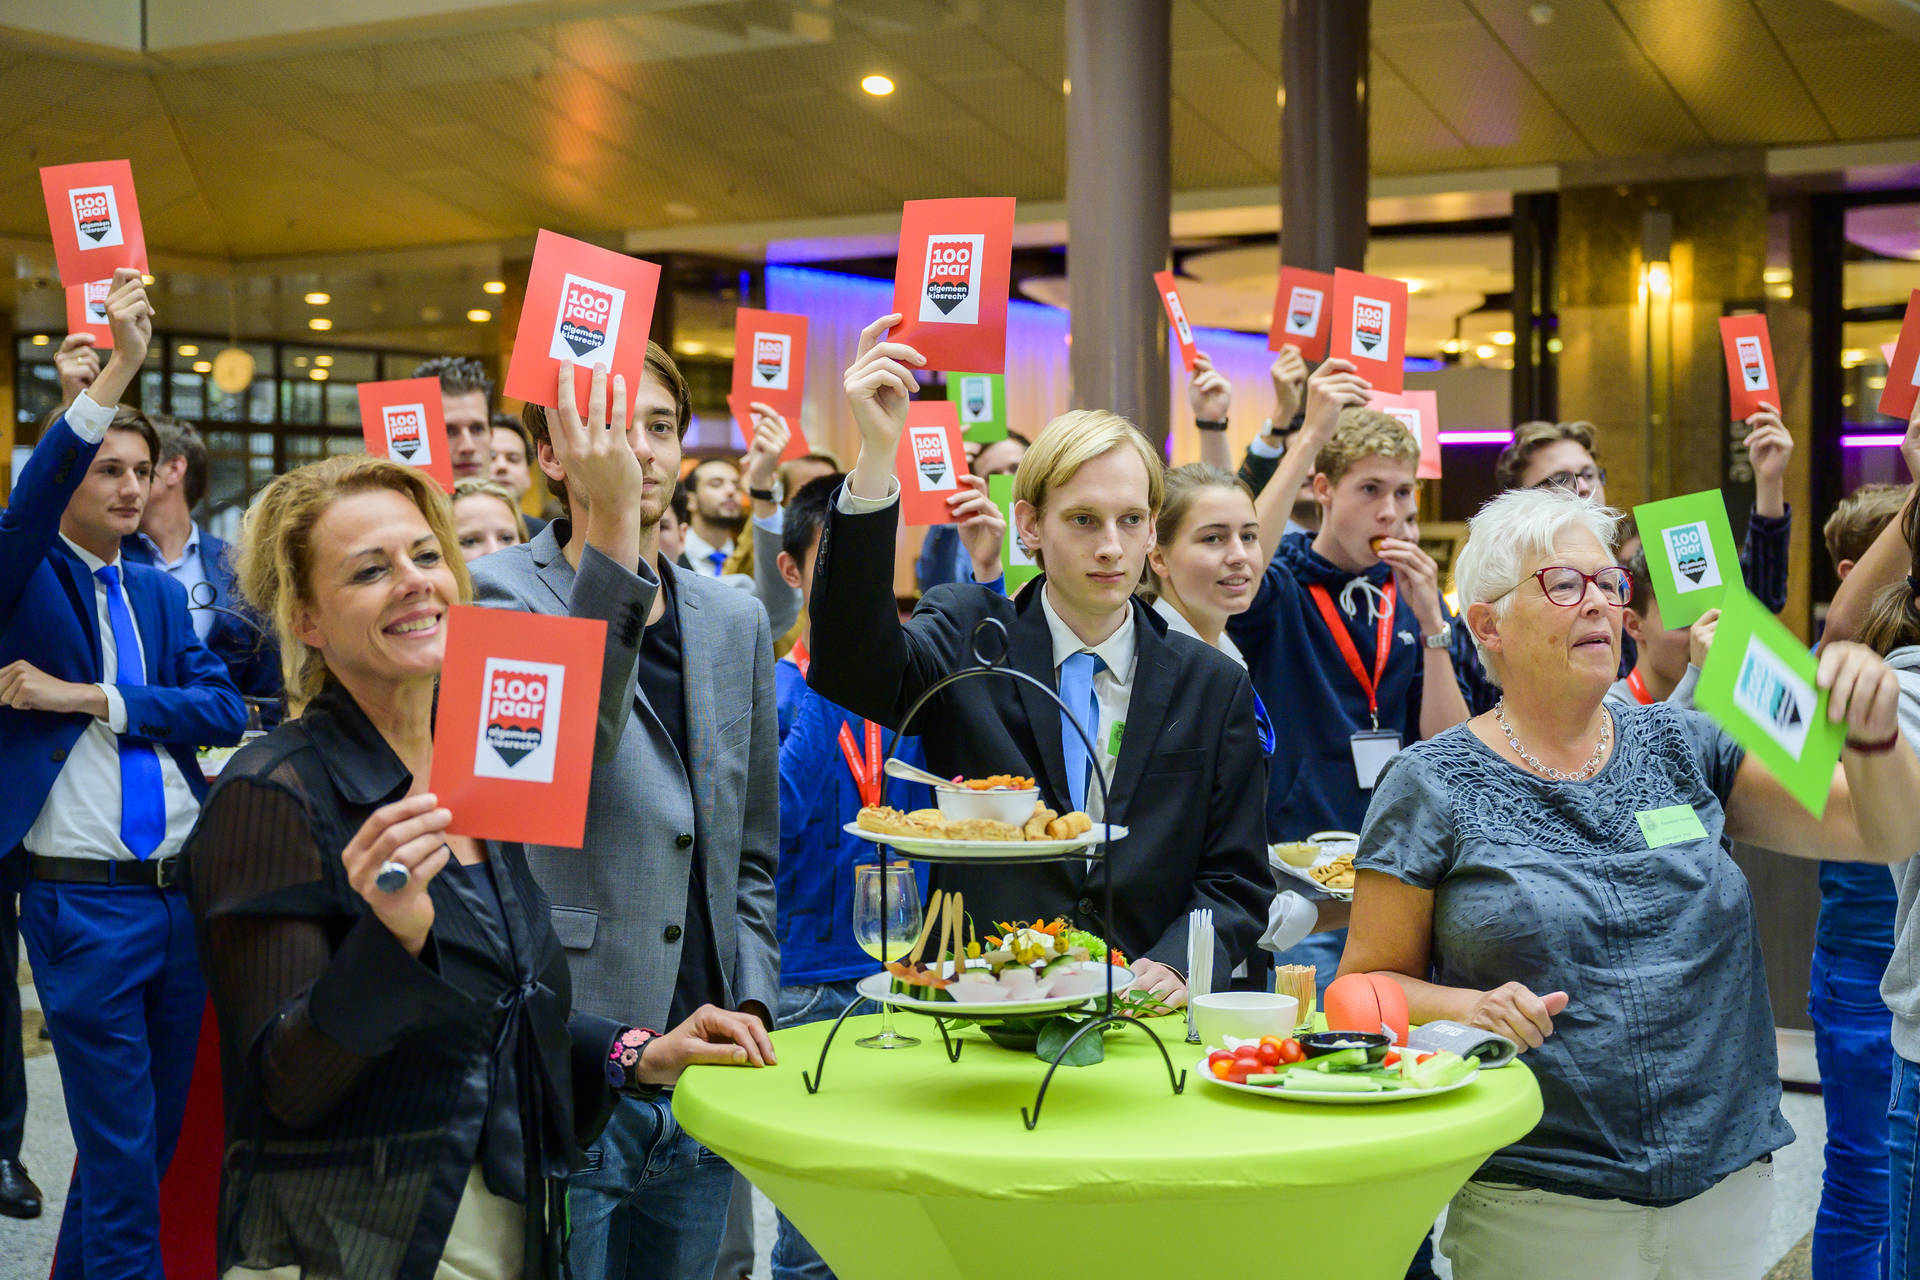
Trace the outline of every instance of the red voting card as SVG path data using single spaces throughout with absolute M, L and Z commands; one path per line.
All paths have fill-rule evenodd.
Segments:
M 1334 286 L 1334 277 L 1318 271 L 1282 266 L 1269 339 L 1269 350 L 1277 351 L 1284 346 L 1295 346 L 1306 360 L 1315 362 L 1326 359 L 1329 344 L 1330 314 L 1329 302 Z
M 425 470 L 448 493 L 455 486 L 446 444 L 446 432 L 439 379 L 432 377 L 360 383 L 357 387 L 364 439 L 369 453 Z
M 1430 390 L 1415 390 L 1394 394 L 1374 391 L 1368 401 L 1368 407 L 1382 411 L 1404 423 L 1420 444 L 1420 456 L 1416 475 L 1419 479 L 1440 478 L 1441 463 L 1437 409 L 1437 392 Z
M 439 695 L 429 787 L 453 816 L 448 832 L 477 838 L 579 848 L 583 841 L 605 646 L 606 622 L 459 605 L 450 611 Z
M 114 346 L 106 309 L 106 301 L 113 281 L 109 278 L 69 286 L 65 289 L 67 301 L 67 327 L 69 333 L 86 332 L 92 335 L 92 345 L 99 350 L 109 350 Z
M 955 401 L 914 401 L 909 404 L 906 428 L 902 436 L 897 457 L 897 472 L 901 486 L 903 522 L 906 526 L 926 526 L 955 523 L 945 499 L 963 488 L 961 481 L 968 471 Z
M 1183 365 L 1190 373 L 1194 369 L 1197 353 L 1197 347 L 1172 273 L 1167 271 L 1154 272 L 1154 281 L 1164 305 L 1171 330 L 1176 340 Z
M 1007 197 L 908 201 L 904 204 L 893 303 L 903 321 L 890 331 L 889 339 L 914 346 L 926 359 L 928 370 L 1004 373 L 1006 353 L 1006 324 L 1015 200 Z
M 504 395 L 549 408 L 557 407 L 558 369 L 564 360 L 581 366 L 576 375 L 576 402 L 583 419 L 587 416 L 592 367 L 599 364 L 624 377 L 630 406 L 643 374 L 648 337 L 660 271 L 659 266 L 542 229 L 538 234 L 524 303 L 504 386 Z
M 1889 360 L 1886 382 L 1877 406 L 1879 413 L 1905 422 L 1910 421 L 1920 389 L 1920 288 L 1912 292 L 1893 354 Z
M 809 323 L 806 316 L 740 307 L 736 313 L 736 329 L 732 392 L 747 402 L 758 401 L 772 405 L 797 430 L 803 404 Z
M 149 269 L 141 221 L 128 160 L 117 160 L 46 167 L 40 173 L 61 283 L 69 287 L 112 276 L 117 267 L 130 267 L 145 274 Z
M 1404 357 L 1408 292 L 1404 281 L 1340 269 L 1335 271 L 1331 322 L 1330 356 L 1352 361 L 1376 391 L 1398 394 L 1404 387 Z
M 1751 314 L 1723 317 L 1719 321 L 1729 376 L 1731 416 L 1735 420 L 1742 420 L 1759 411 L 1763 399 L 1778 408 L 1780 404 L 1777 376 L 1765 315 Z
M 767 403 L 756 396 L 747 397 L 730 392 L 726 398 L 730 413 L 746 444 L 750 446 L 755 430 L 751 406 L 753 402 Z M 803 432 L 799 415 L 796 409 L 792 414 L 782 412 L 790 431 L 789 442 L 777 461 L 784 463 L 802 457 L 811 450 Z

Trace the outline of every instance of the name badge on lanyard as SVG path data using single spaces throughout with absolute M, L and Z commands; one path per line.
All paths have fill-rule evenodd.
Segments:
M 1397 582 L 1390 579 L 1384 591 L 1384 609 L 1379 619 L 1375 662 L 1371 675 L 1365 668 L 1351 636 L 1335 608 L 1330 594 L 1322 584 L 1311 584 L 1308 588 L 1337 648 L 1366 697 L 1372 728 L 1354 733 L 1350 739 L 1358 788 L 1370 791 L 1388 762 L 1402 747 L 1398 731 L 1380 729 L 1378 714 L 1378 690 L 1387 666 L 1393 637 L 1393 619 L 1397 604 Z

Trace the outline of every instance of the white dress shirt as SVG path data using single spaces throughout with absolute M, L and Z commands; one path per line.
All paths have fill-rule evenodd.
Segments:
M 191 608 L 189 615 L 197 637 L 204 642 L 210 633 L 215 616 L 211 609 L 197 606 L 211 605 L 214 593 L 198 591 L 200 586 L 209 582 L 200 552 L 201 531 L 197 523 L 190 525 L 190 535 L 179 559 L 168 561 L 159 545 L 144 532 L 137 535 L 153 558 L 154 566 L 163 570 L 186 590 Z
M 1163 597 L 1154 602 L 1154 609 L 1168 624 L 1170 631 L 1186 635 L 1205 643 L 1204 639 L 1186 618 L 1170 603 Z M 1243 670 L 1247 670 L 1247 664 L 1241 651 L 1223 630 L 1218 641 L 1214 646 Z
M 120 661 L 109 618 L 106 585 L 94 576 L 95 623 L 101 640 L 103 682 L 99 685 L 108 703 L 108 718 L 91 720 L 74 744 L 23 843 L 30 852 L 45 856 L 129 860 L 134 856 L 121 839 L 121 771 L 118 736 L 126 730 L 127 710 L 116 686 Z M 166 835 L 150 856 L 156 859 L 177 853 L 198 816 L 199 804 L 174 759 L 165 749 L 149 744 L 158 757 L 166 809 Z M 63 536 L 62 540 L 83 561 L 90 576 L 108 564 Z M 85 438 L 69 407 L 68 424 Z M 134 660 L 144 664 L 144 653 L 133 655 Z
M 694 571 L 707 576 L 717 578 L 723 576 L 721 569 L 734 552 L 736 543 L 731 539 L 722 546 L 717 547 L 701 538 L 689 522 L 684 533 L 683 553 Z M 720 566 L 716 566 L 710 557 L 717 551 L 724 553 Z

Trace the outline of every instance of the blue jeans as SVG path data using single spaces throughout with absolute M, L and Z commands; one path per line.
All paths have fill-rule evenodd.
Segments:
M 620 1098 L 605 1130 L 586 1152 L 587 1166 L 569 1179 L 569 1262 L 574 1280 L 711 1280 L 728 1211 L 733 1172 L 730 1165 L 679 1128 L 672 1114 L 668 1096 L 655 1099 Z
M 1889 1171 L 1891 1214 L 1887 1252 L 1889 1280 L 1920 1280 L 1920 1202 L 1916 1202 L 1916 1176 L 1920 1176 L 1920 1066 L 1896 1054 L 1889 1112 Z
M 21 891 L 20 924 L 55 1051 L 78 1158 L 60 1229 L 53 1276 L 58 1280 L 90 1276 L 161 1278 L 158 1190 L 180 1133 L 207 996 L 197 960 L 193 922 L 182 890 L 32 882 Z
M 787 986 L 780 991 L 777 1027 L 782 1029 L 836 1018 L 857 995 L 855 980 L 845 980 L 840 982 Z M 771 1257 L 773 1280 L 834 1280 L 834 1273 L 783 1214 L 778 1214 L 778 1233 Z
M 1809 1004 L 1827 1124 L 1824 1184 L 1811 1244 L 1813 1280 L 1860 1280 L 1887 1276 L 1888 1148 L 1889 1134 L 1886 1101 L 1892 1094 L 1894 1055 L 1891 1043 L 1891 1015 L 1880 995 L 1883 961 L 1829 952 L 1816 946 L 1811 964 Z

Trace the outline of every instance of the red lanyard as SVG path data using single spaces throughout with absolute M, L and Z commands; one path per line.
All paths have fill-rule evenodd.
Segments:
M 877 806 L 880 800 L 881 784 L 881 731 L 876 721 L 865 721 L 865 758 L 863 762 L 849 724 L 843 721 L 839 731 L 838 739 L 840 750 L 850 769 L 863 804 L 867 806 Z
M 1378 688 L 1387 667 L 1393 632 L 1393 622 L 1397 601 L 1397 582 L 1389 579 L 1384 591 L 1384 611 L 1379 622 L 1376 660 L 1371 679 L 1363 666 L 1359 654 L 1346 626 L 1338 614 L 1328 591 L 1322 584 L 1309 584 L 1309 589 L 1338 649 L 1367 698 L 1374 729 L 1378 730 Z
M 796 666 L 804 679 L 808 676 L 810 664 L 810 652 L 804 639 L 797 639 L 790 650 L 788 657 Z
M 1637 667 L 1630 671 L 1627 677 L 1627 683 L 1635 699 L 1642 705 L 1652 705 L 1655 700 L 1648 689 Z

